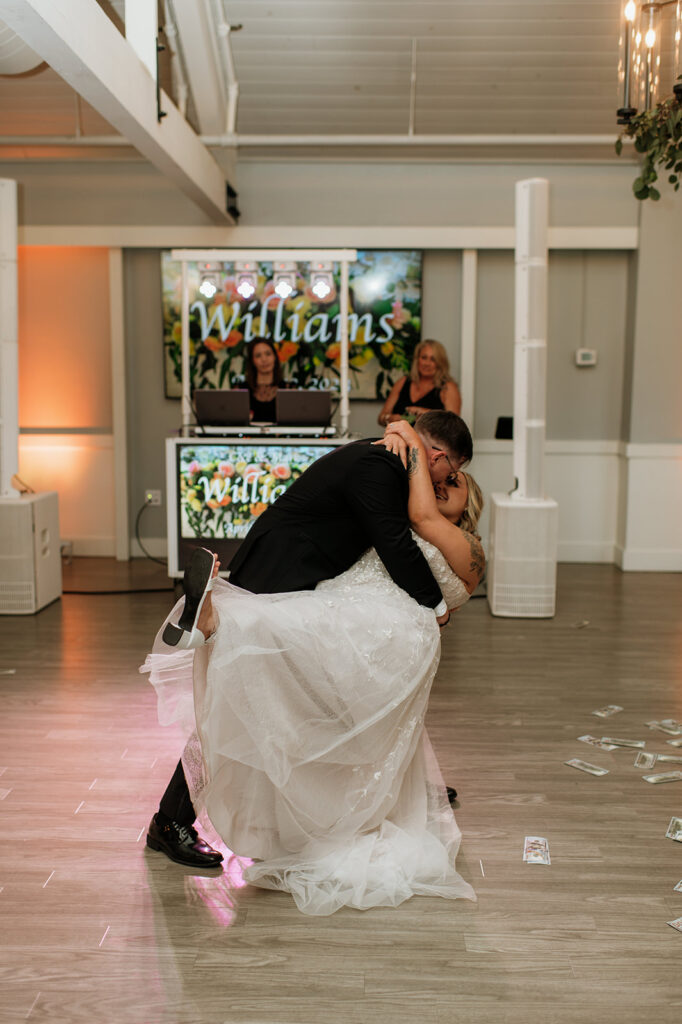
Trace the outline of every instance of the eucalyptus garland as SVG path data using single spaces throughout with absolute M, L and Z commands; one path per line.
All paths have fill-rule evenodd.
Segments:
M 616 152 L 619 156 L 623 148 L 623 137 L 633 138 L 635 150 L 644 157 L 641 172 L 633 183 L 633 193 L 638 200 L 651 199 L 655 201 L 660 200 L 660 191 L 654 185 L 658 180 L 658 171 L 669 171 L 667 182 L 673 186 L 675 191 L 679 190 L 682 173 L 682 87 L 677 85 L 674 95 L 658 103 L 653 110 L 643 112 L 632 117 L 615 144 Z

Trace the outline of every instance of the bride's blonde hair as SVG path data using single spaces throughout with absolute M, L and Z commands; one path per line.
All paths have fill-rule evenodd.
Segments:
M 473 477 L 468 473 L 460 469 L 459 472 L 463 475 L 467 482 L 468 494 L 467 503 L 463 513 L 457 524 L 461 529 L 471 534 L 480 539 L 478 531 L 478 522 L 484 506 L 484 500 L 482 492 L 479 486 Z

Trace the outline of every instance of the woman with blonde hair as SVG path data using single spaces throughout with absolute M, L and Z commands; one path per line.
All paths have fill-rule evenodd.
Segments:
M 392 388 L 378 417 L 379 425 L 384 426 L 408 417 L 415 418 L 427 410 L 442 409 L 460 414 L 461 406 L 461 396 L 457 385 L 450 375 L 449 363 L 446 351 L 440 342 L 430 339 L 420 341 L 415 350 L 410 373 L 401 378 Z

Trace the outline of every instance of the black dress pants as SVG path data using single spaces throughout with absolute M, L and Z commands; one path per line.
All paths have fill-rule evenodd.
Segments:
M 179 761 L 173 775 L 160 803 L 159 810 L 170 819 L 181 825 L 191 826 L 195 820 L 196 814 L 190 796 L 181 761 Z

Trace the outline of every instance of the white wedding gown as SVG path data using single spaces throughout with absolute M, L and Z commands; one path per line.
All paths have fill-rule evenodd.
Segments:
M 348 571 L 310 591 L 258 596 L 219 580 L 212 594 L 218 625 L 214 640 L 195 652 L 172 652 L 159 637 L 144 667 L 157 691 L 160 723 L 182 722 L 189 737 L 182 760 L 196 810 L 204 810 L 230 850 L 255 862 L 243 872 L 246 882 L 291 893 L 302 913 L 327 916 L 342 907 L 396 906 L 413 895 L 476 899 L 472 888 L 455 870 L 454 863 L 461 838 L 423 722 L 440 652 L 439 630 L 433 611 L 418 604 L 392 581 L 373 548 Z M 450 609 L 462 605 L 470 596 L 438 550 L 417 537 Z

